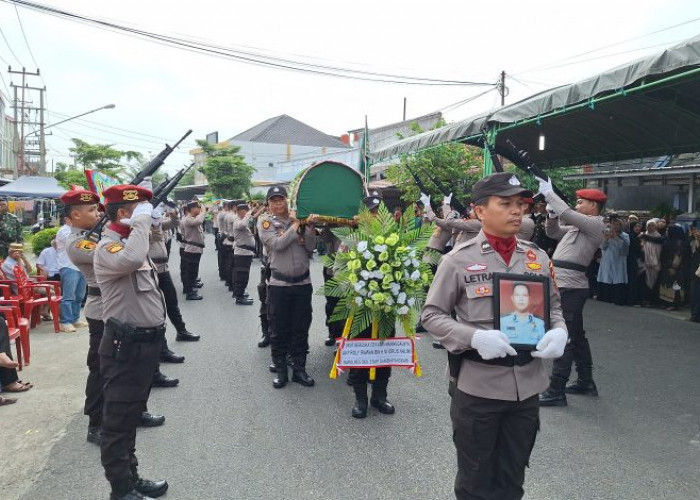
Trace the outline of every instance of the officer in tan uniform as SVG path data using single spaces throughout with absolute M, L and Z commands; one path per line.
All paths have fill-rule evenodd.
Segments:
M 217 248 L 218 254 L 217 256 L 220 280 L 226 281 L 226 277 L 224 274 L 223 262 L 224 256 L 223 247 L 223 243 L 226 237 L 224 231 L 224 218 L 229 210 L 228 200 L 222 200 L 219 210 L 216 216 L 218 230 L 217 237 Z
M 306 358 L 308 350 L 308 334 L 312 318 L 312 308 L 311 304 L 312 288 L 309 270 L 309 261 L 313 254 L 316 244 L 315 230 L 312 225 L 316 219 L 315 215 L 310 215 L 303 230 L 300 229 L 300 222 L 289 209 L 286 190 L 281 186 L 273 186 L 268 190 L 267 197 L 269 213 L 261 216 L 259 221 L 260 237 L 269 255 L 270 275 L 268 290 L 268 311 L 271 330 L 271 349 L 272 359 L 277 371 L 277 376 L 273 381 L 273 387 L 282 389 L 288 382 L 287 354 L 290 358 L 293 372 L 292 381 L 308 387 L 313 386 L 315 382 L 306 372 Z
M 256 217 L 261 210 L 252 212 L 247 203 L 241 201 L 237 204 L 236 211 L 236 216 L 234 220 L 232 228 L 234 235 L 234 245 L 233 249 L 234 257 L 234 261 L 232 277 L 233 285 L 233 295 L 236 304 L 245 305 L 252 305 L 254 300 L 247 295 L 246 288 L 249 281 L 250 269 L 255 252 L 255 239 L 251 231 L 250 226 L 251 221 Z
M 207 209 L 203 207 L 196 201 L 192 201 L 187 204 L 188 210 L 187 214 L 181 221 L 183 251 L 182 256 L 185 262 L 185 270 L 183 286 L 186 296 L 186 300 L 203 300 L 202 296 L 198 294 L 197 287 L 197 280 L 199 272 L 199 267 L 204 247 L 204 237 L 203 224 Z
M 121 185 L 108 188 L 103 193 L 107 206 L 109 224 L 95 250 L 94 269 L 96 279 L 101 292 L 105 330 L 99 349 L 101 374 L 104 380 L 104 407 L 102 425 L 101 457 L 106 476 L 112 487 L 111 500 L 133 500 L 160 496 L 168 490 L 167 481 L 149 481 L 139 477 L 135 452 L 136 427 L 149 395 L 152 380 L 157 367 L 165 330 L 165 301 L 158 284 L 156 271 L 148 256 L 152 206 L 148 201 L 153 193 L 139 186 Z
M 592 355 L 583 324 L 583 308 L 589 296 L 589 284 L 586 271 L 605 237 L 604 233 L 605 225 L 601 214 L 607 197 L 602 191 L 595 189 L 583 189 L 576 192 L 577 198 L 576 210 L 572 209 L 554 192 L 550 181 L 540 180 L 540 193 L 547 199 L 549 215 L 545 226 L 547 236 L 559 241 L 552 259 L 561 293 L 561 301 L 570 340 L 562 357 L 554 362 L 549 387 L 540 397 L 540 405 L 545 406 L 567 406 L 566 393 L 597 396 L 597 388 L 592 378 Z M 572 366 L 575 361 L 579 379 L 567 385 Z
M 534 202 L 532 198 L 525 198 L 524 201 L 528 205 L 524 211 L 523 216 L 521 223 L 520 230 L 518 231 L 517 238 L 522 240 L 533 241 L 535 230 L 535 223 L 531 216 L 531 210 L 534 205 Z
M 233 275 L 234 255 L 234 243 L 235 239 L 234 235 L 233 226 L 236 217 L 236 213 L 235 209 L 237 201 L 233 200 L 227 203 L 228 207 L 228 210 L 223 219 L 223 225 L 225 232 L 225 238 L 223 242 L 224 258 L 224 267 L 225 283 L 229 290 L 229 291 L 233 292 L 233 283 L 232 279 Z
M 504 500 L 519 499 L 523 496 L 524 473 L 539 427 L 539 407 L 538 394 L 547 384 L 547 376 L 542 359 L 559 357 L 563 352 L 567 337 L 557 289 L 547 255 L 533 244 L 514 238 L 520 226 L 523 207 L 522 196 L 532 196 L 520 183 L 516 176 L 509 173 L 497 173 L 479 180 L 472 189 L 476 212 L 484 227 L 475 238 L 457 246 L 443 258 L 438 268 L 421 316 L 422 325 L 450 352 L 451 414 L 458 466 L 455 488 L 456 499 L 475 499 Z M 507 335 L 494 328 L 493 272 L 503 272 L 524 275 L 551 276 L 549 287 L 550 311 L 550 328 L 533 351 L 517 351 L 509 344 Z

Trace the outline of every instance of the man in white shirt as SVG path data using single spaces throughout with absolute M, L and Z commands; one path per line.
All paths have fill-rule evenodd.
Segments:
M 82 301 L 86 292 L 86 281 L 83 275 L 67 256 L 66 249 L 67 241 L 71 234 L 71 228 L 65 223 L 59 230 L 56 235 L 56 247 L 57 257 L 62 288 L 62 296 L 60 308 L 61 323 L 60 328 L 60 332 L 74 332 L 78 328 L 87 327 L 88 323 L 84 320 L 80 320 L 80 314 Z
M 59 273 L 60 269 L 58 263 L 58 256 L 56 250 L 56 240 L 52 238 L 50 246 L 42 250 L 36 262 L 37 274 L 43 276 L 52 281 L 60 281 L 60 275 Z

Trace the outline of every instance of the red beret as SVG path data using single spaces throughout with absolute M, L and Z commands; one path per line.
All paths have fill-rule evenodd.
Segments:
M 605 203 L 607 200 L 607 195 L 600 190 L 596 189 L 582 189 L 576 191 L 577 198 L 585 199 L 591 201 Z
M 142 187 L 133 185 L 116 185 L 108 188 L 102 192 L 104 198 L 105 204 L 114 203 L 130 203 L 144 201 L 149 201 L 152 197 L 152 191 Z
M 91 191 L 83 189 L 75 189 L 66 192 L 59 198 L 64 205 L 82 205 L 97 204 L 100 200 L 98 195 Z

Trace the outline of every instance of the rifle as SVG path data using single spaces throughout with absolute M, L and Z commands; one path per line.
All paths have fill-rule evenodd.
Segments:
M 452 191 L 447 189 L 442 183 L 435 178 L 428 174 L 427 175 L 430 180 L 440 191 L 444 196 L 448 196 Z M 468 210 L 455 198 L 451 201 L 450 206 L 457 210 L 461 214 L 459 215 L 464 215 L 468 213 Z
M 155 207 L 167 200 L 168 196 L 190 169 L 195 165 L 193 161 L 186 169 L 182 169 L 171 178 L 158 186 L 154 191 L 154 195 L 150 203 Z
M 129 184 L 136 185 L 140 183 L 147 177 L 152 176 L 163 163 L 168 156 L 193 132 L 190 128 L 172 147 L 166 143 L 165 148 L 142 169 Z M 103 228 L 107 220 L 107 214 L 105 213 L 95 226 L 86 234 L 85 239 L 90 240 L 96 243 L 100 239 Z
M 170 181 L 172 179 L 166 176 L 166 179 L 153 189 L 153 198 L 157 197 L 168 184 Z
M 550 180 L 549 176 L 537 165 L 532 160 L 527 151 L 517 148 L 515 144 L 509 139 L 507 139 L 506 144 L 515 157 L 515 159 L 511 158 L 514 164 L 519 168 L 529 173 L 535 177 L 546 181 Z M 553 184 L 553 188 L 555 192 L 561 199 L 567 203 L 569 203 L 568 197 L 555 186 Z

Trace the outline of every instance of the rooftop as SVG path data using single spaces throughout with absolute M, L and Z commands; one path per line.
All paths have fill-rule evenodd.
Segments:
M 338 139 L 322 132 L 306 124 L 287 115 L 282 115 L 266 120 L 229 139 L 228 142 L 249 142 L 279 144 L 287 144 L 305 146 L 339 148 L 345 149 L 350 148 Z

